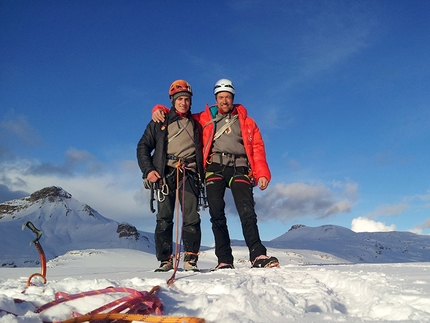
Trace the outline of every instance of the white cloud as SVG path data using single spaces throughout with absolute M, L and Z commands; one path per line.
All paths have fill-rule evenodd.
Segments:
M 401 203 L 393 205 L 381 205 L 376 207 L 374 211 L 370 213 L 365 215 L 366 218 L 370 218 L 373 219 L 379 216 L 389 216 L 398 215 L 408 208 L 408 204 L 404 202 Z
M 0 139 L 4 139 L 8 141 L 8 145 L 15 141 L 28 146 L 35 146 L 41 144 L 42 140 L 39 135 L 30 124 L 25 116 L 21 115 L 15 115 L 13 111 L 10 111 L 0 122 Z
M 266 190 L 264 194 L 260 196 L 256 196 L 256 205 L 257 213 L 265 214 L 258 219 L 269 219 L 286 220 L 304 216 L 312 216 L 321 218 L 325 218 L 336 214 L 350 212 L 352 207 L 355 203 L 357 196 L 358 184 L 347 182 L 348 183 L 335 182 L 335 185 L 328 187 L 321 185 L 309 185 L 304 183 L 278 184 L 273 187 Z
M 351 230 L 357 232 L 384 232 L 395 231 L 397 227 L 393 224 L 388 226 L 385 223 L 376 221 L 365 217 L 360 217 L 353 219 L 351 223 Z
M 412 232 L 418 234 L 422 234 L 424 230 L 426 230 L 430 229 L 430 218 L 427 218 L 425 221 L 417 225 L 410 230 Z
M 324 217 L 327 217 L 331 215 L 342 213 L 347 213 L 351 212 L 351 202 L 347 200 L 343 200 L 333 204 L 332 206 L 328 208 L 324 215 Z
M 120 222 L 127 222 L 133 225 L 148 223 L 152 226 L 155 221 L 149 207 L 149 191 L 143 189 L 141 174 L 136 162 L 126 160 L 114 165 L 103 165 L 103 171 L 92 172 L 88 167 L 84 167 L 83 171 L 67 173 L 49 170 L 48 164 L 45 172 L 35 172 L 34 168 L 40 166 L 37 160 L 22 160 L 16 163 L 8 165 L 4 163 L 0 165 L 0 182 L 8 192 L 28 192 L 28 195 L 45 187 L 54 186 L 61 187 L 82 203 L 88 204 L 102 215 Z M 87 153 L 74 150 L 66 152 L 68 158 L 72 155 L 74 161 L 83 160 L 98 164 L 94 157 Z M 21 198 L 21 194 L 11 198 Z
M 417 196 L 420 200 L 425 201 L 429 201 L 430 199 L 430 191 L 429 189 L 426 193 L 426 194 L 419 195 Z

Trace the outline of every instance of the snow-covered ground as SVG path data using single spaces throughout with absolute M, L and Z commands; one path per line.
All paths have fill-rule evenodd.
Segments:
M 163 304 L 163 314 L 170 317 L 184 316 L 201 318 L 209 322 L 402 322 L 430 322 L 430 237 L 406 232 L 356 233 L 346 228 L 332 225 L 326 225 L 314 228 L 297 225 L 273 240 L 264 242 L 269 254 L 277 257 L 282 267 L 269 269 L 251 269 L 244 241 L 232 241 L 236 269 L 213 272 L 208 271 L 217 264 L 213 248 L 202 247 L 199 259 L 200 273 L 183 272 L 181 263 L 174 282 L 170 286 L 166 283 L 173 273 L 156 273 L 152 271 L 159 265 L 155 256 L 153 234 L 141 231 L 127 224 L 121 224 L 104 217 L 87 205 L 76 200 L 67 192 L 56 186 L 33 193 L 30 197 L 0 204 L 0 323 L 36 323 L 60 321 L 73 318 L 76 313 L 85 314 L 124 296 L 124 294 L 100 294 L 62 303 L 39 313 L 36 309 L 54 300 L 57 293 L 75 294 L 113 287 L 126 288 L 148 292 L 159 286 L 155 294 Z M 44 233 L 39 240 L 47 257 L 46 285 L 40 277 L 32 278 L 33 285 L 27 287 L 27 280 L 32 274 L 41 272 L 39 255 L 34 245 L 28 245 L 37 235 L 25 226 L 28 220 Z
M 0 312 L 0 321 L 9 323 L 59 321 L 71 318 L 74 312 L 84 314 L 121 296 L 116 294 L 91 296 L 56 306 L 39 314 L 33 313 L 36 308 L 53 300 L 57 291 L 72 294 L 106 288 L 110 286 L 131 288 L 141 291 L 149 291 L 155 286 L 161 286 L 155 295 L 159 297 L 164 307 L 163 314 L 169 316 L 187 316 L 203 318 L 208 322 L 398 322 L 430 322 L 430 263 L 354 264 L 336 264 L 337 259 L 327 254 L 301 250 L 269 249 L 269 253 L 280 258 L 281 267 L 270 269 L 250 269 L 247 260 L 247 248 L 235 245 L 236 269 L 213 272 L 207 270 L 217 262 L 212 249 L 202 252 L 199 263 L 202 273 L 178 271 L 174 283 L 169 287 L 166 282 L 173 273 L 153 273 L 158 264 L 153 254 L 129 249 L 84 250 L 71 252 L 48 262 L 46 286 L 38 277 L 32 279 L 36 286 L 26 287 L 27 277 L 36 272 L 40 272 L 39 268 L 0 268 L 0 308 L 19 316 Z M 314 263 L 317 259 L 320 265 L 303 265 L 303 263 Z M 14 299 L 25 300 L 15 304 Z

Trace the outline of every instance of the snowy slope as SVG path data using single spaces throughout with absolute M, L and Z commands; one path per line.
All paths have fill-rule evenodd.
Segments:
M 0 205 L 0 265 L 10 267 L 37 264 L 39 257 L 35 248 L 28 245 L 36 237 L 35 233 L 26 228 L 22 231 L 22 225 L 28 221 L 32 222 L 37 229 L 42 230 L 43 234 L 40 241 L 48 260 L 61 255 L 71 250 L 93 248 L 128 248 L 146 251 L 154 251 L 153 234 L 138 231 L 133 226 L 123 223 L 119 223 L 103 216 L 89 206 L 74 199 L 71 194 L 58 187 L 48 187 L 34 193 L 28 197 L 7 202 Z
M 332 225 L 324 225 L 319 227 L 314 228 L 303 226 L 298 226 L 294 227 L 284 234 L 279 237 L 272 240 L 268 245 L 274 247 L 293 249 L 315 250 L 325 253 L 329 253 L 348 262 L 359 263 L 381 263 L 404 262 L 430 262 L 430 236 L 424 235 L 419 235 L 408 232 L 374 232 L 370 233 L 364 232 L 357 233 L 343 227 Z
M 124 295 L 99 295 L 68 302 L 39 313 L 34 313 L 35 309 L 55 299 L 55 294 L 59 292 L 74 294 L 106 288 L 111 286 L 132 288 L 139 291 L 149 291 L 156 286 L 161 286 L 157 294 L 163 305 L 163 314 L 167 316 L 187 316 L 203 318 L 209 323 L 233 323 L 242 322 L 251 323 L 280 322 L 430 322 L 430 263 L 319 265 L 299 265 L 289 250 L 269 248 L 269 252 L 280 259 L 282 268 L 270 269 L 250 269 L 248 263 L 236 262 L 236 269 L 214 272 L 207 271 L 216 261 L 213 250 L 203 251 L 199 264 L 203 273 L 190 273 L 179 270 L 174 283 L 169 287 L 166 282 L 173 272 L 159 273 L 152 272 L 157 264 L 154 254 L 130 249 L 112 249 L 77 251 L 69 253 L 48 262 L 46 285 L 34 279 L 35 286 L 26 287 L 26 280 L 38 268 L 0 268 L 0 323 L 36 323 L 58 321 L 72 318 L 73 313 L 85 314 Z M 247 253 L 246 248 L 235 246 L 233 251 L 237 259 L 243 259 Z M 300 251 L 300 257 L 306 261 L 314 259 L 315 255 L 309 251 Z M 23 300 L 16 304 L 15 299 Z M 13 313 L 7 314 L 1 310 Z
M 139 231 L 131 225 L 114 221 L 103 216 L 89 206 L 73 198 L 71 194 L 58 187 L 48 187 L 34 193 L 28 197 L 0 204 L 0 264 L 7 267 L 24 266 L 38 266 L 39 258 L 37 250 L 28 244 L 35 238 L 35 234 L 28 229 L 22 230 L 22 225 L 30 220 L 43 234 L 40 240 L 49 261 L 72 250 L 90 249 L 123 248 L 154 252 L 153 233 Z M 356 233 L 346 228 L 333 225 L 326 225 L 315 228 L 297 225 L 281 236 L 264 243 L 268 247 L 279 249 L 288 249 L 291 257 L 300 263 L 375 263 L 408 262 L 430 262 L 430 236 L 403 232 Z M 300 259 L 301 250 L 312 250 L 314 259 Z M 232 241 L 232 245 L 245 246 L 244 241 Z M 237 261 L 248 261 L 246 255 Z
M 75 294 L 111 287 L 132 288 L 139 291 L 149 291 L 156 286 L 161 287 L 157 294 L 163 305 L 163 314 L 167 316 L 184 316 L 204 318 L 208 322 L 257 322 L 430 322 L 430 280 L 429 237 L 402 232 L 358 234 L 340 226 L 327 225 L 315 228 L 296 226 L 281 236 L 265 243 L 269 254 L 278 257 L 282 267 L 273 269 L 251 269 L 248 259 L 248 251 L 243 241 L 232 241 L 236 269 L 213 272 L 208 270 L 217 263 L 213 248 L 202 248 L 199 258 L 200 273 L 183 272 L 181 263 L 174 283 L 170 287 L 166 283 L 173 273 L 156 273 L 152 270 L 159 265 L 153 253 L 152 234 L 134 231 L 132 226 L 123 226 L 102 216 L 86 205 L 72 198 L 70 194 L 56 187 L 35 192 L 32 196 L 0 205 L 0 258 L 3 264 L 0 270 L 0 323 L 37 323 L 59 321 L 72 318 L 75 313 L 85 314 L 124 295 L 98 295 L 67 302 L 36 314 L 37 308 L 54 300 L 57 293 Z M 21 230 L 22 224 L 30 220 L 44 232 L 40 241 L 48 256 L 46 284 L 36 276 L 31 287 L 26 285 L 29 276 L 40 271 L 36 249 L 28 243 L 36 237 L 29 229 Z

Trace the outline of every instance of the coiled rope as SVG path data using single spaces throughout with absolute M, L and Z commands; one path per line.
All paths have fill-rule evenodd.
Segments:
M 153 323 L 205 323 L 204 319 L 194 317 L 172 316 L 162 316 L 162 304 L 159 298 L 153 294 L 161 288 L 155 285 L 149 292 L 144 291 L 142 292 L 129 288 L 117 287 L 110 287 L 103 289 L 84 292 L 71 295 L 63 292 L 59 292 L 54 295 L 56 299 L 36 309 L 34 313 L 40 313 L 56 305 L 69 301 L 84 297 L 112 293 L 127 293 L 128 295 L 109 303 L 83 315 L 79 313 L 72 313 L 75 317 L 65 320 L 57 322 L 48 322 L 51 323 L 73 323 L 103 321 L 139 321 Z M 156 316 L 148 315 L 155 312 Z M 103 313 L 102 312 L 110 309 L 110 311 Z

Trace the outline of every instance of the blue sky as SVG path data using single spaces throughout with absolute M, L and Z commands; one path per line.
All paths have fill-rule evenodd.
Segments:
M 145 231 L 153 231 L 155 220 L 148 207 L 149 193 L 143 189 L 135 155 L 136 145 L 150 119 L 151 108 L 158 103 L 169 105 L 168 87 L 174 79 L 186 79 L 194 89 L 192 111 L 201 111 L 206 103 L 213 104 L 212 88 L 216 80 L 227 77 L 234 82 L 237 92 L 235 101 L 244 105 L 261 129 L 273 178 L 266 192 L 255 191 L 260 230 L 263 240 L 275 239 L 297 223 L 313 226 L 336 224 L 359 231 L 394 230 L 430 234 L 430 174 L 428 170 L 430 133 L 430 1 L 207 1 L 66 1 L 0 1 L 0 202 L 25 196 L 46 186 L 60 186 L 82 202 L 87 203 L 106 217 L 130 223 Z M 242 239 L 239 221 L 229 194 L 229 225 L 233 239 Z M 203 214 L 203 243 L 210 244 L 213 240 L 207 210 Z

